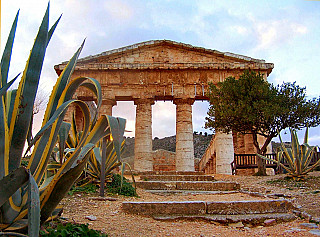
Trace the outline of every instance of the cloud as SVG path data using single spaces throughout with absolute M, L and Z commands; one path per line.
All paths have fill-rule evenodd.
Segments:
M 258 39 L 258 44 L 254 50 L 266 50 L 273 47 L 282 47 L 280 46 L 289 42 L 287 41 L 291 41 L 296 37 L 303 34 L 306 34 L 308 31 L 307 27 L 303 25 L 296 22 L 293 22 L 287 19 L 283 19 L 279 20 L 272 20 L 257 22 L 254 19 L 253 25 L 255 32 L 256 36 Z
M 127 4 L 122 1 L 118 0 L 119 1 L 106 1 L 103 5 L 107 13 L 111 15 L 111 17 L 121 21 L 126 20 L 130 20 L 133 16 L 133 9 Z

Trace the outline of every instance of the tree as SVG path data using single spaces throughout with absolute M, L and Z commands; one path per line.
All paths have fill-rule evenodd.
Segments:
M 252 134 L 253 142 L 258 154 L 265 155 L 268 146 L 273 138 L 277 136 L 282 130 L 289 127 L 299 129 L 307 126 L 312 127 L 316 126 L 320 124 L 319 103 L 320 100 L 314 98 L 308 101 L 306 98 L 305 88 L 302 88 L 294 83 L 284 83 L 280 86 L 275 86 L 264 80 L 263 75 L 254 71 L 250 71 L 246 70 L 237 80 L 233 77 L 226 78 L 225 82 L 221 82 L 216 86 L 209 83 L 209 91 L 210 105 L 206 119 L 206 127 L 224 132 L 237 132 L 243 134 Z M 257 175 L 266 175 L 266 169 L 265 162 L 259 156 L 257 159 L 258 167 L 258 171 Z M 264 144 L 259 144 L 258 139 L 258 134 L 266 138 Z

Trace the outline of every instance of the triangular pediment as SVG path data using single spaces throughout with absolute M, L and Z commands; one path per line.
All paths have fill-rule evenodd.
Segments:
M 244 56 L 230 53 L 223 53 L 216 50 L 207 49 L 190 45 L 167 40 L 155 40 L 140 43 L 125 47 L 109 51 L 104 52 L 100 54 L 80 59 L 79 64 L 111 63 L 140 64 L 165 63 L 167 64 L 184 63 L 230 63 L 237 62 L 241 63 L 246 62 L 251 62 L 264 63 L 264 60 L 259 60 Z
M 269 75 L 273 68 L 273 63 L 267 63 L 263 60 L 253 58 L 241 55 L 193 46 L 189 44 L 180 43 L 168 40 L 152 40 L 112 50 L 106 51 L 96 55 L 86 57 L 78 60 L 76 70 L 89 70 L 128 69 L 211 69 L 243 69 L 247 68 L 250 69 L 267 70 Z M 67 62 L 65 62 L 55 66 L 56 71 L 59 75 L 67 63 Z

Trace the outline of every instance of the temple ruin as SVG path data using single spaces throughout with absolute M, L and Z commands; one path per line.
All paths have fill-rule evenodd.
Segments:
M 100 114 L 112 115 L 112 107 L 116 105 L 118 101 L 133 101 L 136 106 L 135 146 L 134 169 L 138 171 L 149 171 L 153 170 L 152 161 L 152 105 L 157 101 L 172 101 L 176 106 L 176 171 L 194 171 L 194 159 L 192 113 L 192 104 L 198 100 L 208 100 L 206 94 L 209 82 L 215 83 L 222 82 L 225 78 L 233 76 L 237 78 L 246 69 L 255 70 L 261 72 L 266 80 L 273 68 L 273 64 L 265 61 L 231 53 L 226 53 L 167 40 L 152 40 L 113 50 L 80 59 L 71 78 L 82 76 L 93 77 L 100 82 L 103 94 L 103 100 Z M 233 159 L 234 149 L 242 150 L 250 147 L 250 138 L 217 133 L 215 137 L 215 160 L 211 165 L 216 173 L 230 173 L 230 163 Z M 86 90 L 77 91 L 77 98 L 89 101 L 94 100 Z M 55 66 L 57 74 L 61 73 L 66 64 L 65 62 Z

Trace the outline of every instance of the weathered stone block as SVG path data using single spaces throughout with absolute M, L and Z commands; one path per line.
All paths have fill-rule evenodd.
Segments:
M 294 208 L 293 207 L 292 203 L 286 200 L 268 200 L 264 201 L 245 201 L 223 202 L 207 202 L 207 209 L 209 214 L 231 215 L 248 214 L 272 213 L 284 213 Z
M 122 205 L 122 209 L 127 213 L 137 214 L 150 215 L 159 215 L 170 214 L 172 215 L 177 214 L 192 215 L 205 214 L 206 212 L 206 206 L 205 202 L 199 201 L 192 201 L 190 202 L 123 202 Z

